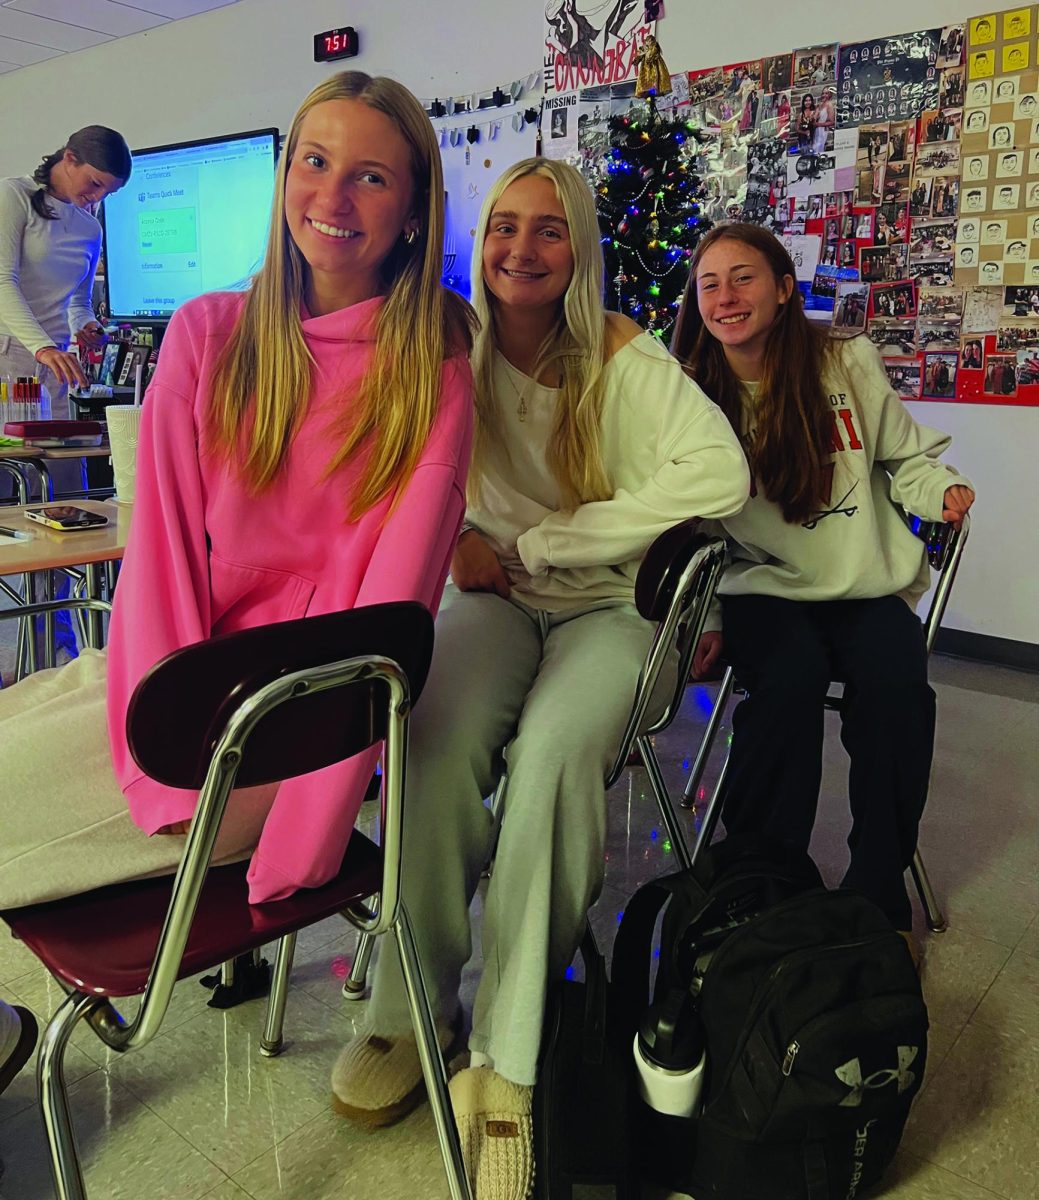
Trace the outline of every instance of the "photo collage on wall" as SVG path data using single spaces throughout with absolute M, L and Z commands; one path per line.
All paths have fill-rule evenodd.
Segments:
M 866 336 L 879 348 L 894 387 L 903 398 L 1039 405 L 1039 9 L 1032 5 L 951 20 L 946 25 L 852 43 L 827 43 L 693 71 L 670 72 L 671 91 L 650 103 L 634 96 L 635 35 L 627 73 L 594 80 L 556 56 L 553 83 L 547 82 L 540 124 L 540 151 L 579 165 L 598 196 L 608 187 L 619 119 L 651 136 L 655 113 L 687 128 L 664 170 L 687 172 L 699 180 L 699 220 L 756 222 L 774 231 L 791 254 L 807 315 L 842 336 Z M 546 46 L 552 41 L 554 3 L 546 0 Z M 574 0 L 577 11 L 593 10 L 592 0 Z
M 1039 63 L 1035 62 L 1036 10 L 1032 7 L 992 15 L 994 75 L 971 95 L 969 55 L 977 19 L 859 43 L 807 47 L 752 63 L 689 73 L 691 118 L 708 137 L 694 166 L 709 180 L 706 213 L 712 220 L 751 220 L 771 228 L 791 251 L 807 313 L 814 320 L 829 321 L 838 336 L 866 335 L 879 348 L 895 389 L 906 399 L 1039 403 L 1039 337 L 1020 329 L 1034 322 L 1039 336 Z M 712 115 L 711 103 L 737 74 L 745 91 L 760 79 L 761 97 Z M 1034 259 L 1034 295 L 1007 301 L 1004 284 L 1029 282 Z M 1012 126 L 1008 143 L 996 147 L 989 125 L 994 118 Z M 973 292 L 997 288 L 999 305 L 967 302 Z M 983 262 L 998 262 L 998 278 L 982 271 Z

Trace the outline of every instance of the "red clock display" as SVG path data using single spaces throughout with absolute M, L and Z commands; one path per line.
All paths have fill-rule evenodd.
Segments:
M 345 27 L 314 34 L 314 60 L 319 63 L 357 56 L 359 50 L 358 35 L 353 27 Z

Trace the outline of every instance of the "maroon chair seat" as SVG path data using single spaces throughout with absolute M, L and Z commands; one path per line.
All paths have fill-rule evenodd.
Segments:
M 154 961 L 160 933 L 172 896 L 172 875 L 111 886 L 66 899 L 3 912 L 3 920 L 55 977 L 77 990 L 114 998 L 143 993 Z M 176 978 L 188 977 L 327 918 L 380 891 L 382 875 L 381 852 L 369 839 L 354 831 L 337 877 L 320 888 L 301 891 L 284 900 L 258 906 L 247 903 L 246 861 L 209 870 Z
M 159 1031 L 177 981 L 276 941 L 278 947 L 260 1052 L 271 1056 L 282 1051 L 282 1026 L 297 931 L 338 913 L 367 935 L 392 934 L 400 953 L 409 1009 L 452 1200 L 472 1200 L 447 1090 L 447 1078 L 407 911 L 400 899 L 403 802 L 409 713 L 425 682 L 432 653 L 433 625 L 429 611 L 417 602 L 395 602 L 305 618 L 219 636 L 175 651 L 153 667 L 136 688 L 127 715 L 128 742 L 136 762 L 151 779 L 199 792 L 177 875 L 128 882 L 55 901 L 0 911 L 0 917 L 69 992 L 44 1032 L 36 1065 L 40 1100 L 57 1200 L 87 1200 L 63 1074 L 64 1055 L 74 1028 L 83 1020 L 112 1049 L 121 1053 L 149 1043 Z M 246 862 L 213 868 L 210 864 L 227 803 L 235 788 L 305 776 L 380 744 L 382 763 L 381 846 L 354 830 L 335 878 L 323 885 L 268 904 L 249 904 Z M 140 995 L 135 1016 L 127 1020 L 109 998 Z

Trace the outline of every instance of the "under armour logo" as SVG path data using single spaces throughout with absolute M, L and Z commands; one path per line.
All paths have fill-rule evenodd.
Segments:
M 851 1089 L 850 1094 L 840 1102 L 840 1106 L 856 1107 L 861 1105 L 865 1089 L 879 1089 L 897 1079 L 897 1091 L 900 1095 L 915 1082 L 915 1074 L 907 1069 L 917 1057 L 919 1050 L 918 1046 L 897 1046 L 898 1067 L 878 1070 L 864 1079 L 862 1075 L 860 1060 L 856 1057 L 834 1070 L 837 1077 Z

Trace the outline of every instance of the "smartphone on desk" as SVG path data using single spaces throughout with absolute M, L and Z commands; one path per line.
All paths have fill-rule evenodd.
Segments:
M 25 510 L 25 515 L 28 519 L 61 531 L 76 531 L 108 525 L 108 517 L 75 506 L 59 505 L 50 505 L 39 508 Z

